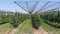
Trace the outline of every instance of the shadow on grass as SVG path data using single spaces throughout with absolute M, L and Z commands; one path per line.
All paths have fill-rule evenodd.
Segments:
M 4 23 L 0 23 L 0 25 L 6 24 L 8 22 L 2 22 Z

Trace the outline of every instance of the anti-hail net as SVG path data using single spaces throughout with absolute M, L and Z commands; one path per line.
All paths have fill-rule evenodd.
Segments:
M 34 12 L 39 11 L 37 12 L 42 12 L 52 10 L 60 10 L 60 2 L 56 2 L 46 1 L 14 1 L 17 5 L 27 12 L 31 13 Z

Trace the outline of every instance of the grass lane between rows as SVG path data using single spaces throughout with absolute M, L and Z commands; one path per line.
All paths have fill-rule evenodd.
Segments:
M 45 23 L 46 22 L 41 21 L 41 26 L 49 32 L 49 34 L 51 33 L 56 34 L 60 34 L 60 28 L 56 28 Z

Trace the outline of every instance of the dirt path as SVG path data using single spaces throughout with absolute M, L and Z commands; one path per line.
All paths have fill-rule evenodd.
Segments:
M 34 29 L 34 30 L 33 34 L 48 34 L 48 32 L 44 29 L 41 27 L 37 30 Z
M 8 30 L 7 31 L 3 31 L 5 32 L 1 34 L 6 34 L 11 30 L 6 29 Z
M 14 34 L 18 28 L 14 29 L 8 34 Z
M 25 21 L 16 28 L 12 30 L 11 31 L 11 32 L 5 34 L 14 34 L 18 29 L 18 27 L 21 27 L 25 22 Z

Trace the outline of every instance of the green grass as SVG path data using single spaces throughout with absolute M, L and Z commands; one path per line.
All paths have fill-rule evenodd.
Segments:
M 49 32 L 49 33 L 52 32 L 55 34 L 60 34 L 60 28 L 56 28 L 47 24 L 42 21 L 41 22 L 41 26 Z
M 27 19 L 26 21 L 25 19 L 24 26 L 23 24 L 20 28 L 19 26 L 19 31 L 16 32 L 16 34 L 17 34 L 24 33 L 22 34 L 26 33 L 31 34 L 32 32 L 33 27 L 32 29 L 32 23 L 31 19 Z
M 10 23 L 5 23 L 7 24 L 0 25 L 0 34 L 2 34 L 7 31 L 9 31 L 13 28 L 12 27 Z

